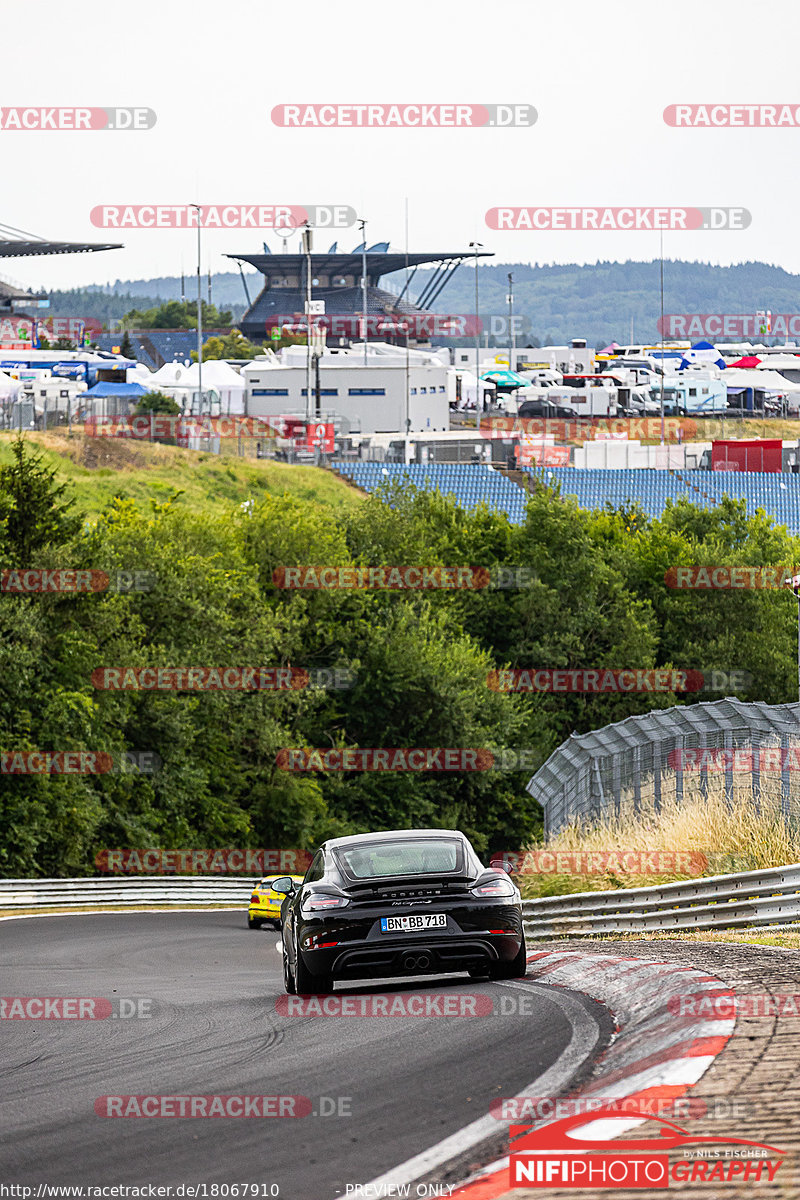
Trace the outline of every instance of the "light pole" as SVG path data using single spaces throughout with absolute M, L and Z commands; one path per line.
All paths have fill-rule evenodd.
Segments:
M 202 416 L 203 403 L 202 380 L 202 354 L 203 350 L 202 327 L 201 239 L 202 217 L 202 210 L 200 205 L 194 204 L 191 206 L 197 211 L 197 346 L 198 368 L 198 384 L 199 404 L 198 415 Z
M 509 337 L 510 341 L 509 358 L 509 371 L 515 370 L 513 363 L 515 352 L 515 336 L 513 326 L 513 275 L 509 272 L 507 278 L 508 278 L 509 290 L 508 296 L 509 316 Z
M 311 396 L 311 270 L 312 230 L 307 223 L 302 233 L 303 248 L 306 255 L 306 301 L 305 305 L 306 315 L 307 350 L 306 363 L 306 422 L 311 422 L 313 418 Z
M 478 261 L 478 251 L 483 248 L 483 244 L 476 242 L 470 242 L 468 247 L 475 250 L 475 362 L 476 384 L 476 427 L 480 429 L 480 418 L 482 411 L 482 398 L 480 382 L 480 335 L 479 302 Z
M 664 373 L 665 369 L 664 346 L 664 270 L 663 247 L 663 227 L 660 231 L 660 301 L 661 323 L 661 376 L 660 399 L 661 443 L 662 447 L 665 442 L 664 392 Z M 677 410 L 677 393 L 676 395 L 676 412 Z
M 362 334 L 364 342 L 364 366 L 367 367 L 367 275 L 366 266 L 367 262 L 366 255 L 366 219 L 359 219 L 358 223 L 360 227 L 362 236 Z

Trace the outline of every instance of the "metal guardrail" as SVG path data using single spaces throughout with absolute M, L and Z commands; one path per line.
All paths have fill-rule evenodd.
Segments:
M 0 909 L 55 907 L 82 907 L 99 905 L 170 906 L 183 907 L 226 903 L 233 907 L 247 907 L 256 878 L 222 878 L 215 876 L 151 876 L 128 878 L 31 879 L 0 879 Z
M 526 934 L 529 939 L 623 933 L 740 928 L 800 923 L 800 863 L 783 867 L 633 889 L 581 893 L 523 901 Z M 256 879 L 207 876 L 152 876 L 129 878 L 31 879 L 0 879 L 0 910 L 31 908 L 73 908 L 103 906 L 187 907 L 217 904 L 246 909 Z
M 800 923 L 800 863 L 783 867 L 633 889 L 562 895 L 523 901 L 525 933 L 530 939 L 593 934 L 636 933 L 664 931 L 728 929 Z

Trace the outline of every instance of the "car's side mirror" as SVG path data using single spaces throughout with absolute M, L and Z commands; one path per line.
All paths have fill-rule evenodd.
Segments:
M 294 881 L 288 876 L 284 876 L 275 880 L 272 885 L 272 890 L 277 893 L 287 896 L 293 895 L 296 889 Z

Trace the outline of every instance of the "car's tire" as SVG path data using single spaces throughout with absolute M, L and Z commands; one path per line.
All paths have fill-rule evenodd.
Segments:
M 284 986 L 286 993 L 290 995 L 295 995 L 297 991 L 295 979 L 289 963 L 285 940 L 284 938 L 282 945 L 282 957 Z
M 333 992 L 333 979 L 329 976 L 316 976 L 309 972 L 302 960 L 299 950 L 295 940 L 295 963 L 294 978 L 297 994 L 329 994 Z
M 263 922 L 259 919 L 251 918 L 248 914 L 248 929 L 260 929 Z
M 527 971 L 527 954 L 524 936 L 519 950 L 514 959 L 508 962 L 500 962 L 492 964 L 490 968 L 490 978 L 494 980 L 521 978 L 525 976 Z

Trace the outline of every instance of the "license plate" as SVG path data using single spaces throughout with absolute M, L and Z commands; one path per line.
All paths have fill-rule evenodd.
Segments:
M 382 933 L 400 932 L 423 931 L 433 928 L 442 928 L 447 926 L 447 919 L 445 914 L 425 914 L 421 915 L 392 916 L 381 918 L 381 929 Z

